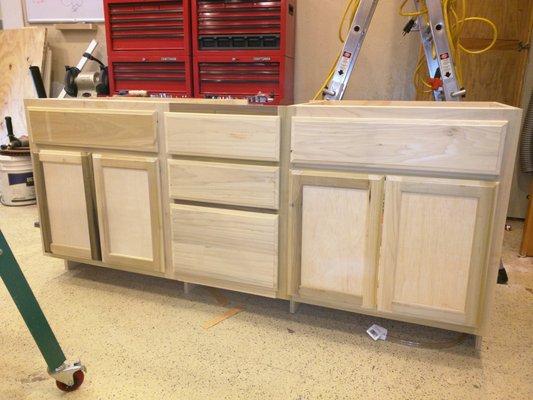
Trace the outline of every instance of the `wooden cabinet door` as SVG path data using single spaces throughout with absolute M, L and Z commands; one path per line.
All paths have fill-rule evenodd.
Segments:
M 34 156 L 34 163 L 35 175 L 41 219 L 41 226 L 45 251 L 57 255 L 83 260 L 99 259 L 98 239 L 96 221 L 92 198 L 92 189 L 90 171 L 90 159 L 88 154 L 80 152 L 42 150 Z
M 497 184 L 491 182 L 409 177 L 387 177 L 385 185 L 385 205 L 381 252 L 379 270 L 378 307 L 380 311 L 442 322 L 474 327 L 478 325 L 479 305 L 488 258 L 488 246 L 493 214 L 493 205 Z
M 162 252 L 161 213 L 158 174 L 158 162 L 156 158 L 146 157 L 134 157 L 94 154 L 93 159 L 93 164 L 102 253 L 102 262 L 128 269 L 158 272 L 163 271 Z
M 293 171 L 291 177 L 290 246 L 290 290 L 294 298 L 303 302 L 307 301 L 346 309 L 357 307 L 375 307 L 375 278 L 379 246 L 379 234 L 381 221 L 383 177 L 377 176 L 329 172 L 303 171 Z

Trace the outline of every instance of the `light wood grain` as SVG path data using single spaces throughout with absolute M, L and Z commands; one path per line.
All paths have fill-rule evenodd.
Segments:
M 260 116 L 207 114 L 165 113 L 165 120 L 167 140 L 167 151 L 172 154 L 192 156 L 211 157 L 265 161 L 278 161 L 280 156 L 280 118 L 276 116 Z
M 355 296 L 363 296 L 363 278 L 365 266 L 365 250 L 367 217 L 369 205 L 369 191 L 364 189 L 334 188 L 322 186 L 308 186 L 304 184 L 303 190 L 302 229 L 302 253 L 301 286 L 307 288 L 318 289 L 351 294 Z
M 4 120 L 5 116 L 11 116 L 15 135 L 20 136 L 28 134 L 24 105 L 24 99 L 37 97 L 29 69 L 31 65 L 38 66 L 42 72 L 45 65 L 45 53 L 47 32 L 45 28 L 33 27 L 13 30 L 0 30 L 0 128 L 0 143 L 5 144 L 7 131 Z
M 277 209 L 279 205 L 279 167 L 274 167 L 237 164 L 230 164 L 177 160 L 169 160 L 169 174 L 170 194 L 172 198 L 186 200 L 271 209 Z
M 292 136 L 292 162 L 310 164 L 345 166 L 367 166 L 371 165 L 429 170 L 438 170 L 499 175 L 504 147 L 507 125 L 506 121 L 461 121 L 439 120 L 418 120 L 402 121 L 387 119 L 316 118 L 297 117 L 293 119 Z
M 487 251 L 489 244 L 489 229 L 492 225 L 493 205 L 497 184 L 488 182 L 452 180 L 429 178 L 387 177 L 385 196 L 385 211 L 379 277 L 378 305 L 381 310 L 475 327 L 479 324 L 479 303 L 483 279 L 487 264 Z
M 97 25 L 92 23 L 56 23 L 58 24 L 54 24 L 54 28 L 58 30 L 73 31 L 88 31 L 86 30 L 92 31 L 97 30 Z
M 161 215 L 159 193 L 157 159 L 148 157 L 130 157 L 94 154 L 93 159 L 96 196 L 100 226 L 100 233 L 102 248 L 102 260 L 107 263 L 115 265 L 121 265 L 143 270 L 163 271 L 162 257 L 160 247 L 162 237 L 160 233 Z
M 260 287 L 275 292 L 277 284 L 278 250 L 278 215 L 183 205 L 171 205 L 173 264 L 175 272 L 222 280 L 230 283 L 243 284 Z
M 86 146 L 100 148 L 120 149 L 138 151 L 157 151 L 156 139 L 157 115 L 154 111 L 144 110 L 110 109 L 105 110 L 91 109 L 28 107 L 27 111 L 30 119 L 32 139 L 36 144 L 47 144 L 77 146 Z
M 85 259 L 91 259 L 91 241 L 85 187 L 85 182 L 82 164 L 82 152 L 47 151 L 43 150 L 38 154 L 42 175 L 35 177 L 43 182 L 45 198 L 40 199 L 46 208 L 45 219 L 41 222 L 49 232 L 50 243 L 45 244 L 53 254 L 72 256 Z
M 289 262 L 290 276 L 289 285 L 290 293 L 304 302 L 306 298 L 331 299 L 332 301 L 347 302 L 366 307 L 375 307 L 375 281 L 379 244 L 382 203 L 383 177 L 367 175 L 320 171 L 303 171 L 297 170 L 291 172 L 291 208 L 289 216 Z

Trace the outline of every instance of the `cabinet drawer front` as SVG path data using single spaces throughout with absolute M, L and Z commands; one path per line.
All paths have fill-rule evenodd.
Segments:
M 257 160 L 262 161 L 279 161 L 280 153 L 280 118 L 275 116 L 223 115 L 207 114 L 165 113 L 168 152 L 174 154 L 194 156 Z
M 507 121 L 406 120 L 294 117 L 292 123 L 292 150 L 291 161 L 298 163 L 342 166 L 389 167 L 418 170 L 427 170 L 495 175 L 499 175 L 500 171 L 507 126 Z
M 156 133 L 157 127 L 157 115 L 155 111 L 107 109 L 58 109 L 38 107 L 27 107 L 32 140 L 36 143 L 58 145 L 120 149 L 139 151 L 157 151 Z
M 195 161 L 169 160 L 169 169 L 170 196 L 176 199 L 262 208 L 277 209 L 279 201 L 279 168 L 275 167 L 248 165 L 214 163 Z
M 183 205 L 172 205 L 171 209 L 172 219 L 172 240 L 173 266 L 176 271 L 192 275 L 211 278 L 268 289 L 275 290 L 277 286 L 278 252 L 278 215 L 266 214 Z

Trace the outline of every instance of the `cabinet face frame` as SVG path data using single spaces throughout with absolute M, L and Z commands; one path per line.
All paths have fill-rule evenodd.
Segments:
M 383 203 L 383 176 L 319 171 L 310 171 L 292 170 L 290 178 L 289 241 L 288 257 L 289 279 L 289 295 L 300 302 L 310 301 L 328 306 L 347 309 L 360 307 L 369 308 L 375 308 L 376 304 L 375 291 L 380 238 Z M 362 287 L 362 296 L 357 296 L 344 293 L 301 287 L 302 236 L 303 202 L 303 192 L 304 186 L 311 186 L 331 188 L 369 190 L 369 201 L 367 213 L 366 238 L 364 273 Z
M 98 211 L 102 253 L 102 261 L 109 264 L 129 268 L 159 272 L 164 272 L 161 246 L 162 242 L 161 225 L 162 227 L 158 167 L 158 159 L 150 157 L 136 157 L 113 155 L 93 154 L 93 163 L 94 177 L 96 192 L 96 202 Z M 146 171 L 148 176 L 148 182 L 152 247 L 152 259 L 130 256 L 111 252 L 111 241 L 108 217 L 109 213 L 106 197 L 104 171 L 105 167 Z
M 42 150 L 33 154 L 33 161 L 36 189 L 39 195 L 38 207 L 39 209 L 44 251 L 51 254 L 67 257 L 73 257 L 78 259 L 93 260 L 97 261 L 101 259 L 99 240 L 99 234 L 96 211 L 96 207 L 94 201 L 94 188 L 91 163 L 91 157 L 90 153 L 83 152 L 63 151 L 56 150 L 50 151 L 46 150 Z M 49 207 L 50 206 L 46 191 L 46 181 L 44 167 L 45 162 L 52 163 L 78 165 L 82 168 L 83 183 L 90 245 L 88 249 L 61 244 L 53 243 Z
M 473 181 L 435 178 L 427 178 L 388 176 L 385 185 L 385 206 L 383 224 L 383 235 L 378 276 L 378 310 L 382 312 L 477 328 L 480 323 L 480 315 L 482 296 L 486 279 L 489 252 L 488 250 L 492 231 L 494 210 L 493 206 L 498 186 L 496 182 Z M 465 294 L 465 307 L 463 312 L 449 308 L 412 303 L 412 304 L 394 301 L 400 237 L 400 225 L 402 217 L 402 197 L 404 193 L 477 199 L 475 222 L 473 228 L 473 235 L 471 251 L 469 259 L 468 278 Z M 437 232 L 434 238 L 439 241 Z M 416 280 L 415 275 L 410 278 Z

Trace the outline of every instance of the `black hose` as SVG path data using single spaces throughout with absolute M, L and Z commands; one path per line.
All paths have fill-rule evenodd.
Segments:
M 47 98 L 47 96 L 42 77 L 40 70 L 38 66 L 30 66 L 29 68 L 34 84 L 37 94 L 38 98 Z

